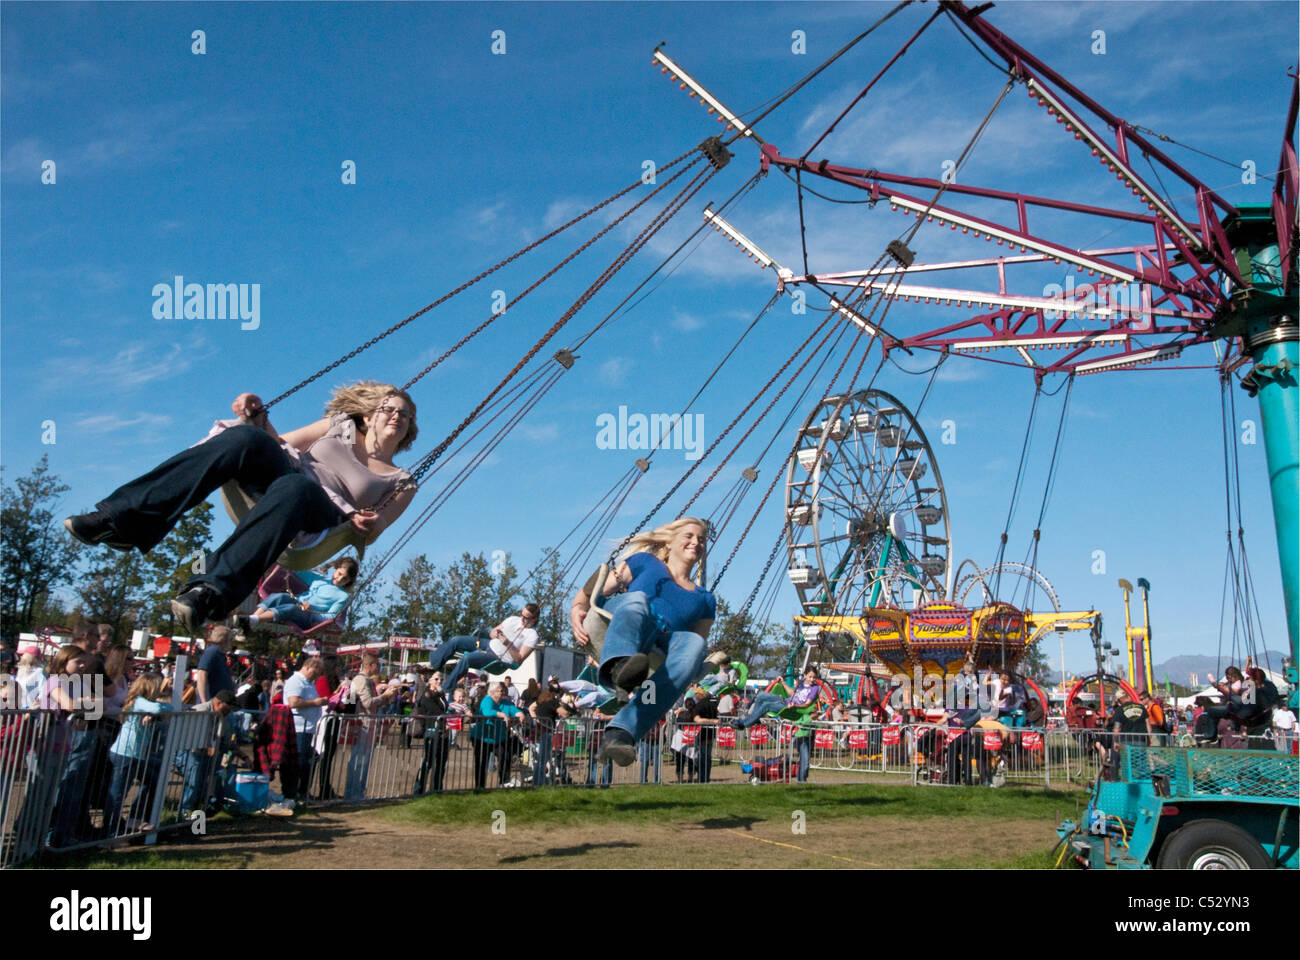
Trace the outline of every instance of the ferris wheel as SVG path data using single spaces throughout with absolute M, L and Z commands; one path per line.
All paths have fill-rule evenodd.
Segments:
M 890 605 L 907 609 L 923 602 L 948 598 L 951 587 L 951 539 L 946 496 L 934 452 L 914 416 L 896 397 L 879 390 L 870 389 L 822 399 L 812 410 L 799 430 L 799 447 L 787 470 L 785 510 L 789 575 L 800 596 L 803 613 L 810 616 L 854 615 L 871 606 Z

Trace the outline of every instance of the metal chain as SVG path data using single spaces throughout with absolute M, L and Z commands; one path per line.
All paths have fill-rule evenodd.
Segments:
M 510 370 L 502 380 L 460 425 L 432 451 L 424 457 L 411 473 L 412 480 L 418 484 L 419 479 L 441 456 L 478 414 L 505 386 L 559 331 L 648 240 L 655 233 L 691 199 L 717 171 L 710 168 L 699 172 L 695 179 L 684 189 L 676 208 L 652 221 L 622 253 L 598 277 L 579 298 Z M 629 210 L 589 242 L 584 248 L 614 227 L 633 211 Z M 689 166 L 658 188 L 656 193 L 691 167 Z M 571 256 L 577 256 L 580 250 Z
M 831 319 L 829 314 L 758 392 L 755 396 L 721 433 L 698 460 L 682 475 L 629 534 L 622 540 L 610 554 L 611 561 L 650 521 L 698 467 L 713 451 L 766 391 L 775 382 L 794 360 L 810 343 Z
M 509 311 L 514 306 L 557 273 L 676 179 L 691 169 L 702 157 L 678 172 L 592 237 L 513 299 L 499 312 L 494 313 L 486 320 L 463 337 L 403 385 L 403 389 L 408 389 L 447 359 L 451 355 Z
M 642 185 L 642 180 L 638 180 L 532 243 L 527 245 L 415 313 L 389 328 L 264 404 L 264 409 L 268 409 L 376 344 L 393 333 L 487 277 L 505 266 Z M 670 168 L 696 152 L 696 146 L 658 169 L 662 170 Z

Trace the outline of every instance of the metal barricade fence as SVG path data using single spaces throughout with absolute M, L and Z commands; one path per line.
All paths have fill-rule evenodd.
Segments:
M 912 767 L 914 784 L 999 787 L 1005 785 L 1050 786 L 1053 763 L 1044 730 L 1030 728 L 988 729 L 976 726 L 968 729 L 944 725 L 918 724 L 911 727 L 913 743 Z
M 930 724 L 890 725 L 817 721 L 797 725 L 769 715 L 745 730 L 726 719 L 719 723 L 663 721 L 637 744 L 637 761 L 624 768 L 598 759 L 607 719 L 596 716 L 545 721 L 457 715 L 424 717 L 325 714 L 318 722 L 302 771 L 272 770 L 270 779 L 285 795 L 316 802 L 358 802 L 478 789 L 572 786 L 604 787 L 651 783 L 842 782 L 864 776 L 923 784 L 998 784 L 1087 787 L 1096 779 L 1112 746 L 1156 744 L 1155 736 L 1077 729 L 963 730 Z M 260 809 L 271 786 L 255 783 L 245 792 L 235 788 L 240 766 L 258 768 L 258 742 L 266 758 L 269 735 L 288 740 L 291 720 L 286 708 L 277 718 L 241 710 L 222 722 L 210 712 L 134 713 L 94 723 L 53 711 L 0 711 L 0 867 L 13 866 L 44 848 L 76 849 L 188 826 L 191 812 L 206 809 L 211 798 L 239 799 L 247 810 Z M 232 762 L 222 763 L 223 754 L 234 747 Z
M 43 849 L 70 851 L 186 826 L 189 811 L 204 809 L 219 768 L 220 752 L 214 713 L 134 713 L 88 720 L 57 711 L 4 711 L 0 713 L 0 868 L 15 865 Z

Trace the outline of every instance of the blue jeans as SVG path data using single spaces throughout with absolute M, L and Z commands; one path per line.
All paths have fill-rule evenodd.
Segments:
M 798 753 L 798 765 L 796 778 L 798 782 L 806 782 L 810 765 L 812 738 L 811 734 L 794 738 Z
M 156 753 L 148 757 L 140 758 L 112 755 L 113 772 L 107 803 L 104 810 L 106 831 L 111 837 L 117 832 L 119 819 L 124 798 L 132 782 L 139 778 L 140 788 L 127 816 L 132 819 L 148 819 L 153 792 L 161 774 L 161 754 Z
M 552 724 L 542 724 L 539 731 L 535 753 L 536 753 L 533 785 L 538 786 L 546 785 L 550 779 L 549 765 L 553 754 L 553 740 L 555 728 Z
M 204 795 L 208 790 L 209 773 L 214 757 L 208 755 L 205 749 L 183 750 L 177 757 L 177 763 L 182 769 L 184 784 L 181 808 L 183 814 L 195 810 L 203 810 L 206 806 L 208 797 Z
M 636 741 L 646 734 L 700 674 L 706 649 L 705 639 L 690 631 L 661 632 L 651 611 L 645 592 L 636 591 L 619 595 L 607 601 L 606 607 L 612 614 L 603 648 L 599 683 L 612 688 L 611 661 L 638 653 L 648 653 L 657 648 L 665 651 L 666 658 L 663 664 L 631 698 L 609 725 L 625 731 Z
M 746 728 L 759 720 L 763 715 L 783 709 L 786 704 L 786 699 L 771 693 L 763 692 L 756 696 L 750 711 L 744 718 L 735 722 L 735 726 L 741 729 Z
M 638 741 L 638 751 L 640 755 L 640 783 L 646 783 L 651 782 L 650 777 L 653 772 L 653 783 L 660 783 L 660 766 L 658 762 L 658 757 L 660 750 L 660 741 L 657 732 L 653 731 Z
M 466 654 L 477 650 L 484 651 L 489 650 L 489 641 L 487 637 L 476 636 L 460 636 L 452 638 L 442 643 L 431 652 L 429 663 L 432 670 L 441 670 L 449 659 L 458 654 Z M 444 682 L 443 689 L 449 691 L 452 687 Z
M 360 802 L 364 800 L 373 751 L 377 742 L 376 728 L 372 726 L 358 730 L 360 740 L 351 746 L 348 763 L 345 799 L 349 802 Z
M 283 782 L 285 778 L 281 777 L 285 797 L 289 799 L 307 799 L 313 770 L 315 763 L 316 755 L 313 745 L 315 734 L 314 728 L 311 732 L 297 731 L 296 736 L 298 756 L 297 778 L 291 789 L 289 784 Z
M 481 669 L 494 662 L 498 659 L 496 655 L 490 651 L 475 650 L 471 652 L 463 653 L 456 665 L 447 676 L 444 685 L 444 689 L 453 692 L 463 676 L 471 669 Z
M 121 538 L 146 553 L 158 544 L 191 508 L 204 501 L 225 482 L 234 479 L 246 491 L 260 500 L 208 561 L 208 572 L 192 577 L 183 590 L 202 583 L 217 591 L 222 601 L 215 615 L 223 616 L 253 590 L 263 573 L 274 565 L 283 549 L 302 531 L 327 531 L 342 522 L 343 515 L 318 483 L 295 469 L 288 456 L 267 433 L 248 424 L 228 429 L 209 440 L 180 453 L 113 492 L 96 506 L 110 518 Z
M 92 728 L 73 732 L 70 751 L 66 756 L 59 784 L 50 845 L 56 847 L 71 845 L 82 839 L 77 834 L 84 829 L 86 794 L 90 771 L 99 742 L 98 730 Z
M 271 611 L 274 615 L 274 623 L 290 623 L 303 631 L 332 618 L 313 610 L 304 611 L 290 593 L 275 593 L 269 595 L 259 603 L 259 607 Z

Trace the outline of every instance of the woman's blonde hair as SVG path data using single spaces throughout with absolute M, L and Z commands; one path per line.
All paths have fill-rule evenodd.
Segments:
M 373 414 L 388 397 L 399 397 L 409 405 L 412 414 L 408 422 L 406 434 L 396 448 L 399 452 L 408 449 L 413 445 L 418 433 L 415 403 L 405 391 L 391 384 L 370 380 L 365 380 L 336 388 L 325 408 L 326 414 L 345 413 L 352 419 L 358 430 L 365 432 L 363 417 Z
M 672 540 L 681 529 L 688 526 L 697 526 L 703 530 L 707 541 L 708 521 L 693 517 L 683 517 L 652 530 L 638 534 L 631 539 L 620 559 L 624 559 L 633 554 L 647 552 L 666 563 L 669 555 L 668 547 Z M 701 549 L 696 564 L 704 559 L 707 543 L 701 543 Z
M 161 675 L 153 673 L 145 673 L 135 679 L 128 688 L 127 695 L 122 708 L 122 712 L 130 712 L 136 699 L 142 697 L 148 700 L 158 700 L 165 685 L 166 681 Z

